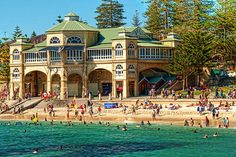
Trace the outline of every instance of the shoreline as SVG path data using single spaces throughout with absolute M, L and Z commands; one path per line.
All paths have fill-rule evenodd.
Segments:
M 133 124 L 140 124 L 142 120 L 146 125 L 148 120 L 152 124 L 158 124 L 169 125 L 184 126 L 184 121 L 185 119 L 190 120 L 190 118 L 194 118 L 194 127 L 199 127 L 200 129 L 199 123 L 201 124 L 203 128 L 206 128 L 205 123 L 205 116 L 207 115 L 192 115 L 192 116 L 184 114 L 175 116 L 176 115 L 168 115 L 168 114 L 157 116 L 154 120 L 149 113 L 142 114 L 138 114 L 134 115 L 128 114 L 126 115 L 122 113 L 102 113 L 100 117 L 98 114 L 93 114 L 95 115 L 91 118 L 87 113 L 82 117 L 82 121 L 77 117 L 74 116 L 73 112 L 71 112 L 70 118 L 66 118 L 66 115 L 59 112 L 55 117 L 50 117 L 47 113 L 35 111 L 34 109 L 34 113 L 38 113 L 38 118 L 39 122 L 45 122 L 45 117 L 49 123 L 50 121 L 61 122 L 59 121 L 65 122 L 81 122 L 85 121 L 88 123 L 92 122 L 93 123 L 98 123 L 100 121 L 104 123 L 107 122 L 121 124 L 126 124 L 124 123 Z M 28 112 L 23 114 L 19 115 L 8 114 L 0 115 L 0 121 L 29 121 L 34 122 L 30 119 L 33 114 L 32 112 Z M 221 117 L 217 119 L 212 119 L 211 115 L 207 114 L 209 118 L 210 122 L 210 124 L 209 128 L 217 128 L 220 124 L 222 129 L 223 127 L 223 123 L 221 119 L 223 117 Z M 228 127 L 232 129 L 236 128 L 236 118 L 233 116 L 229 116 L 230 126 Z

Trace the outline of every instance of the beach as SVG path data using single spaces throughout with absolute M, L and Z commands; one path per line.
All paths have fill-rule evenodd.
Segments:
M 205 128 L 205 117 L 208 116 L 210 123 L 209 127 L 219 127 L 219 125 L 223 127 L 223 118 L 228 117 L 230 125 L 229 127 L 234 128 L 236 127 L 236 106 L 231 106 L 229 110 L 220 109 L 220 113 L 218 118 L 213 119 L 211 111 L 205 111 L 200 115 L 197 110 L 197 106 L 190 106 L 191 102 L 193 104 L 199 100 L 192 100 L 184 99 L 182 100 L 175 101 L 171 100 L 157 100 L 160 105 L 161 103 L 164 109 L 161 109 L 159 114 L 154 117 L 152 115 L 153 109 L 144 109 L 140 108 L 134 111 L 136 112 L 132 114 L 131 106 L 134 102 L 133 100 L 127 101 L 120 101 L 120 103 L 127 104 L 129 107 L 125 114 L 123 111 L 123 107 L 111 109 L 105 109 L 103 106 L 101 109 L 101 114 L 98 113 L 97 108 L 98 104 L 103 104 L 103 102 L 95 101 L 96 102 L 93 108 L 93 112 L 92 117 L 87 111 L 81 116 L 80 111 L 76 117 L 75 113 L 75 109 L 70 107 L 69 112 L 69 118 L 67 114 L 68 110 L 64 107 L 54 107 L 54 111 L 55 115 L 49 115 L 49 112 L 45 111 L 46 105 L 44 108 L 43 106 L 27 110 L 20 114 L 0 114 L 0 120 L 6 121 L 10 120 L 19 121 L 26 121 L 30 120 L 33 115 L 37 114 L 39 122 L 46 121 L 69 121 L 76 122 L 80 121 L 93 122 L 97 122 L 102 121 L 102 122 L 125 123 L 139 123 L 142 121 L 146 122 L 149 121 L 152 123 L 163 124 L 167 124 L 183 126 L 186 119 L 189 123 L 191 117 L 194 121 L 194 126 L 198 126 L 201 125 Z M 226 100 L 228 99 L 220 100 L 213 99 L 211 100 L 217 106 L 220 102 L 225 103 L 227 100 L 230 104 L 234 101 L 232 99 Z M 179 109 L 172 110 L 166 106 L 172 102 L 181 106 Z M 139 100 L 139 104 L 143 102 L 143 99 Z M 154 100 L 150 101 L 154 103 Z

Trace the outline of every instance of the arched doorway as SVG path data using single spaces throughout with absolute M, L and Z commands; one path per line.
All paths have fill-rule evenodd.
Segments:
M 27 74 L 26 73 L 25 80 L 25 92 L 26 94 L 30 94 L 35 97 L 38 96 L 39 96 L 40 92 L 46 92 L 47 88 L 47 77 L 45 73 L 38 71 L 34 71 L 32 72 L 31 72 Z
M 52 77 L 52 90 L 53 94 L 61 95 L 60 94 L 61 80 L 60 75 L 58 74 L 54 74 Z
M 104 96 L 110 94 L 112 90 L 112 73 L 107 70 L 103 69 L 96 69 L 89 74 L 89 78 L 88 83 L 89 92 L 92 92 L 92 95 L 96 96 L 98 92 L 98 91 Z
M 144 70 L 139 73 L 139 95 L 144 95 L 153 94 L 150 92 L 158 92 L 162 89 L 164 88 L 168 88 L 176 79 L 177 78 L 173 75 L 163 70 L 156 68 L 152 68 Z
M 69 74 L 68 81 L 68 96 L 71 97 L 75 96 L 80 97 L 82 96 L 82 79 L 80 75 L 78 74 L 71 74 L 70 76 Z

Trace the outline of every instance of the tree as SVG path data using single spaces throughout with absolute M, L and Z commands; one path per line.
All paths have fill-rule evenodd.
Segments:
M 9 45 L 5 43 L 3 44 L 2 45 L 0 49 L 1 66 L 0 75 L 1 76 L 0 79 L 9 81 L 10 75 L 10 69 L 9 64 L 10 60 L 10 56 L 9 51 L 10 53 L 9 46 Z
M 132 23 L 134 27 L 139 27 L 141 24 L 141 20 L 140 22 L 138 10 L 135 10 L 135 13 L 133 17 L 133 23 Z
M 208 67 L 212 66 L 212 58 L 213 52 L 215 45 L 214 35 L 207 32 L 207 31 L 198 30 L 196 31 L 188 32 L 182 35 L 182 40 L 181 44 L 177 46 L 176 52 L 174 57 L 170 65 L 171 69 L 178 74 L 182 74 L 183 75 L 183 79 L 186 79 L 189 75 L 190 74 L 194 73 L 198 74 L 198 85 L 200 85 L 200 77 L 202 73 L 204 67 Z
M 173 5 L 174 14 L 173 15 L 173 26 L 174 32 L 179 34 L 180 35 L 185 32 L 187 31 L 185 30 L 190 30 L 191 25 L 190 24 L 191 20 L 192 6 L 191 1 L 186 1 L 178 0 L 180 1 L 175 1 Z
M 35 31 L 33 31 L 31 35 L 31 39 L 32 38 L 37 36 Z
M 63 20 L 61 16 L 58 16 L 56 20 L 59 24 L 60 23 L 64 21 Z
M 22 32 L 19 26 L 16 26 L 15 29 L 13 36 L 13 38 L 14 40 L 19 37 L 22 36 Z
M 236 63 L 236 52 L 235 48 L 236 42 L 235 38 L 236 28 L 236 19 L 235 15 L 236 9 L 236 2 L 233 0 L 221 1 L 219 0 L 218 3 L 219 5 L 215 12 L 216 12 L 215 17 L 214 29 L 211 31 L 216 35 L 217 45 L 215 49 L 216 53 L 224 57 L 222 57 L 223 66 L 227 66 L 227 62 L 232 63 L 235 67 Z
M 164 28 L 163 25 L 164 25 L 163 20 L 163 15 L 159 14 L 161 13 L 161 5 L 159 0 L 152 0 L 148 1 L 149 5 L 147 11 L 145 13 L 146 18 L 147 16 L 146 27 L 147 29 L 155 35 L 157 36 L 160 35 L 160 31 Z
M 100 28 L 110 28 L 119 27 L 126 24 L 123 21 L 126 17 L 123 16 L 124 11 L 123 7 L 124 7 L 122 3 L 121 5 L 118 1 L 114 0 L 102 0 L 102 4 L 98 7 L 96 9 L 95 13 L 99 14 L 95 17 L 95 18 L 97 22 L 97 27 Z

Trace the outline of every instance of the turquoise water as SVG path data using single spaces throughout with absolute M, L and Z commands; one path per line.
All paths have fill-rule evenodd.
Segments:
M 23 122 L 23 125 L 17 125 L 17 127 L 13 121 L 9 126 L 4 122 L 0 122 L 0 156 L 43 156 L 47 157 L 52 156 L 81 156 L 85 157 L 90 156 L 122 156 L 133 157 L 146 156 L 180 157 L 212 157 L 236 157 L 236 130 L 233 129 L 197 128 L 174 126 L 160 125 L 154 125 L 137 128 L 136 125 L 128 124 L 128 131 L 118 130 L 115 123 L 110 126 L 91 124 L 86 125 L 78 123 L 73 123 L 73 126 L 66 126 L 66 124 L 60 124 L 57 122 L 52 126 L 48 123 L 43 123 L 37 126 L 25 124 L 27 122 Z M 218 138 L 211 136 L 217 131 L 219 134 Z M 32 153 L 35 148 L 38 148 L 38 154 L 34 154 Z M 210 135 L 208 139 L 202 138 L 206 134 Z M 197 133 L 193 133 L 193 129 L 197 129 Z M 61 145 L 63 149 L 59 149 Z

